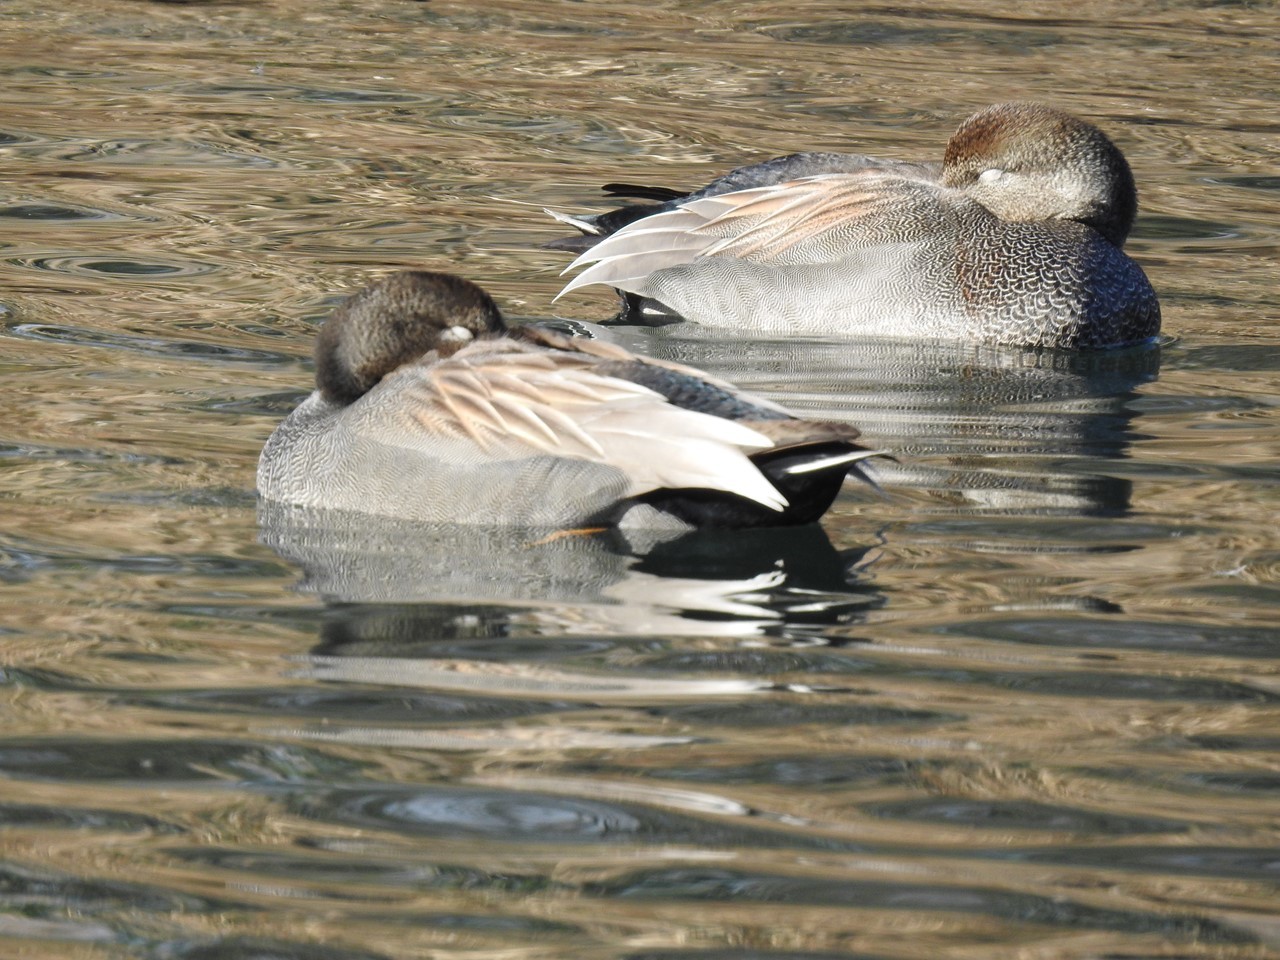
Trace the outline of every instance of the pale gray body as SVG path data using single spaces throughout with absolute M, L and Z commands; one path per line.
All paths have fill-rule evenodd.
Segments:
M 607 465 L 549 455 L 532 455 L 514 460 L 491 460 L 472 443 L 436 437 L 419 450 L 386 436 L 382 418 L 397 415 L 394 395 L 368 396 L 359 411 L 326 401 L 317 390 L 280 424 L 263 450 L 257 477 L 258 492 L 266 500 L 393 516 L 419 522 L 488 522 L 500 517 L 503 523 L 539 527 L 575 524 L 604 514 L 626 494 L 629 484 L 624 471 Z M 521 497 L 517 491 L 557 491 L 554 497 Z

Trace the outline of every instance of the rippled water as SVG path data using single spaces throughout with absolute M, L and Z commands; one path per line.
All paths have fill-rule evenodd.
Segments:
M 902 4 L 851 11 L 849 4 L 488 2 L 58 3 L 12 0 L 0 6 L 0 365 L 1 602 L 0 955 L 17 957 L 390 958 L 1264 957 L 1280 954 L 1277 457 L 1280 188 L 1276 6 L 1250 3 Z M 597 184 L 617 180 L 693 187 L 742 160 L 812 148 L 934 158 L 954 123 L 977 107 L 1013 96 L 1048 100 L 1101 123 L 1131 157 L 1144 207 L 1131 247 L 1162 295 L 1168 341 L 1159 348 L 1090 358 L 801 340 L 745 342 L 688 326 L 619 333 L 638 349 L 710 367 L 798 409 L 854 421 L 900 461 L 883 467 L 884 499 L 850 486 L 819 529 L 643 542 L 618 536 L 543 541 L 508 531 L 390 530 L 302 515 L 258 518 L 252 488 L 256 452 L 273 425 L 307 390 L 313 328 L 340 294 L 395 266 L 454 269 L 486 284 L 514 316 L 549 317 L 563 257 L 538 246 L 560 233 L 539 208 L 599 209 Z M 559 302 L 559 316 L 600 321 L 612 305 L 603 293 Z

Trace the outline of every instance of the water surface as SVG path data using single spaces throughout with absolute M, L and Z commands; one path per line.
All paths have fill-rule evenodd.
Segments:
M 52 4 L 12 0 L 0 7 L 0 362 L 5 373 L 0 435 L 0 677 L 0 954 L 36 958 L 613 958 L 1262 957 L 1280 954 L 1276 495 L 1280 184 L 1275 7 L 1260 3 L 902 4 L 861 9 L 825 2 L 363 2 Z M 740 162 L 807 148 L 932 158 L 963 115 L 1008 97 L 1045 99 L 1100 123 L 1130 156 L 1144 205 L 1131 247 L 1163 298 L 1167 339 L 1160 347 L 1090 357 L 809 340 L 747 341 L 687 326 L 615 332 L 637 349 L 706 366 L 801 411 L 853 421 L 900 460 L 881 469 L 885 498 L 850 484 L 821 527 L 767 534 L 542 539 L 514 531 L 391 530 L 303 515 L 260 519 L 252 490 L 256 452 L 274 424 L 308 389 L 312 332 L 340 295 L 394 267 L 453 269 L 485 284 L 516 318 L 607 319 L 610 296 L 585 293 L 551 306 L 565 258 L 538 246 L 560 233 L 540 209 L 602 209 L 597 186 L 611 180 L 694 187 Z

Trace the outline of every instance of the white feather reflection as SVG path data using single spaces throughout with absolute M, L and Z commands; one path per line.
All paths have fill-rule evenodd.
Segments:
M 870 468 L 881 487 L 921 489 L 983 512 L 1018 514 L 1116 514 L 1128 509 L 1131 484 L 1123 478 L 1063 466 L 1073 458 L 1121 459 L 1130 444 L 1135 390 L 1159 376 L 1161 351 L 1158 345 L 1094 352 L 1012 349 L 973 344 L 804 338 L 741 338 L 737 333 L 682 323 L 655 329 L 575 324 L 582 332 L 610 339 L 631 350 L 694 366 L 765 395 L 806 416 L 854 422 L 868 445 L 897 454 L 897 461 L 881 460 Z
M 803 624 L 823 626 L 856 618 L 882 601 L 878 593 L 863 583 L 865 548 L 837 552 L 819 525 L 790 529 L 651 534 L 642 543 L 618 530 L 550 537 L 542 530 L 406 524 L 382 518 L 263 505 L 259 516 L 263 540 L 304 570 L 299 590 L 320 595 L 332 608 L 324 626 L 326 647 L 340 646 L 344 654 L 395 654 L 409 637 L 438 636 L 465 629 L 494 635 L 512 626 L 537 634 L 659 636 L 760 637 Z
M 261 731 L 264 735 L 338 744 L 455 751 L 481 750 L 490 753 L 497 751 L 535 751 L 575 749 L 642 749 L 690 743 L 694 738 L 622 734 L 568 727 L 478 729 L 474 728 L 426 729 L 375 727 L 325 727 L 276 728 Z
M 525 663 L 455 659 L 417 659 L 386 657 L 338 657 L 313 655 L 302 658 L 309 665 L 294 676 L 316 680 L 382 684 L 407 687 L 529 697 L 649 702 L 659 698 L 701 698 L 719 696 L 740 696 L 773 688 L 769 682 L 740 679 L 676 679 L 663 676 L 573 673 Z
M 585 797 L 597 800 L 633 802 L 654 805 L 691 812 L 724 816 L 745 816 L 754 813 L 753 808 L 721 795 L 703 791 L 695 791 L 633 783 L 562 777 L 536 776 L 473 776 L 464 781 L 471 785 Z

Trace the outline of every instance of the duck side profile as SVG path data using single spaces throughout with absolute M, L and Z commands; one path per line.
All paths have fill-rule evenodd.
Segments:
M 859 431 L 847 424 L 806 420 L 687 367 L 641 358 L 615 345 L 529 327 L 508 330 L 494 301 L 475 284 L 450 274 L 411 271 L 392 274 L 353 295 L 320 327 L 316 344 L 316 389 L 274 431 L 261 453 L 256 484 L 263 501 L 390 516 L 414 521 L 562 527 L 617 523 L 626 526 L 770 526 L 814 522 L 829 508 L 849 471 L 860 476 L 859 462 L 877 454 L 854 443 Z
M 592 216 L 548 213 L 583 233 L 547 245 L 580 254 L 565 272 L 584 267 L 558 296 L 595 284 L 610 285 L 625 294 L 625 320 L 682 319 L 748 331 L 955 340 L 1030 347 L 1099 348 L 1140 343 L 1159 333 L 1161 308 L 1143 270 L 1122 249 L 1137 214 L 1137 196 L 1132 173 L 1121 151 L 1094 125 L 1038 102 L 992 105 L 965 120 L 948 141 L 941 164 L 886 160 L 854 154 L 802 153 L 740 168 L 692 194 L 612 183 L 604 189 L 615 196 L 651 201 Z

